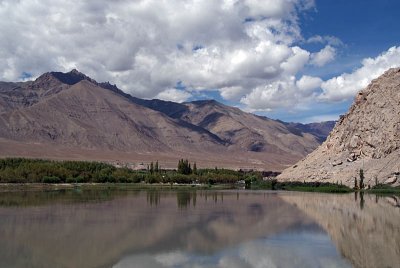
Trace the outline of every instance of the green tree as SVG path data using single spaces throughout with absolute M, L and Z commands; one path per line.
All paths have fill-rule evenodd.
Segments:
M 272 179 L 271 182 L 271 190 L 276 190 L 276 186 L 278 182 L 276 179 Z
M 159 166 L 158 159 L 155 164 L 154 172 L 157 173 L 159 173 Z
M 152 161 L 150 164 L 150 174 L 153 174 L 154 172 L 154 165 Z
M 364 187 L 364 173 L 363 169 L 360 169 L 359 173 L 360 181 L 360 189 L 363 189 Z
M 193 174 L 197 175 L 197 166 L 195 161 L 193 164 Z
M 192 170 L 190 164 L 188 160 L 181 159 L 180 161 L 179 159 L 178 166 L 178 173 L 186 175 L 188 175 L 192 173 Z

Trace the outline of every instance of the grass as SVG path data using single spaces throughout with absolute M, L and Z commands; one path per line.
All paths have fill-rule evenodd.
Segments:
M 332 193 L 348 193 L 353 192 L 353 190 L 347 187 L 339 187 L 332 185 L 328 185 L 330 186 L 322 186 L 318 187 L 308 186 L 288 186 L 284 188 L 283 189 L 283 190 L 292 191 L 313 192 Z
M 400 188 L 399 186 L 395 187 L 390 186 L 390 185 L 379 184 L 369 189 L 363 190 L 368 193 L 383 194 L 395 194 L 400 195 Z
M 105 189 L 112 190 L 177 190 L 219 190 L 236 189 L 236 184 L 215 184 L 211 185 L 205 184 L 181 184 L 159 183 L 150 184 L 146 183 L 76 183 L 28 183 L 21 183 L 17 184 L 13 183 L 0 183 L 0 192 L 31 191 L 52 191 L 73 189 L 90 190 L 101 190 Z
M 280 182 L 276 180 L 272 180 L 262 181 L 257 180 L 251 182 L 251 186 L 248 188 L 255 190 L 278 190 L 293 191 L 312 192 L 335 193 L 347 193 L 352 192 L 354 190 L 344 185 L 335 184 L 331 183 L 311 182 L 301 182 L 297 181 L 291 182 Z

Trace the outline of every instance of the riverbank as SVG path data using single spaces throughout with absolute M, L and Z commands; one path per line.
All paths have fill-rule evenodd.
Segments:
M 134 170 L 123 167 L 116 167 L 109 164 L 98 162 L 68 161 L 56 161 L 37 159 L 9 158 L 0 160 L 0 191 L 25 190 L 52 190 L 76 188 L 107 188 L 111 187 L 123 190 L 155 189 L 159 188 L 164 189 L 238 189 L 242 188 L 256 190 L 277 190 L 332 193 L 346 193 L 356 191 L 344 185 L 336 183 L 285 181 L 278 181 L 272 177 L 267 179 L 263 178 L 263 173 L 259 171 L 238 171 L 220 168 L 208 169 L 197 169 L 195 162 L 191 164 L 186 160 L 179 161 L 176 170 L 166 170 L 159 167 L 157 162 L 152 162 L 146 170 Z M 368 189 L 356 190 L 370 193 L 385 194 L 400 194 L 400 187 L 395 188 L 388 185 L 378 185 Z

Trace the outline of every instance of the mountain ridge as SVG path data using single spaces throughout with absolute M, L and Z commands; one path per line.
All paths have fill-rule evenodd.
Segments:
M 45 73 L 33 81 L 12 83 L 0 82 L 0 156 L 11 156 L 15 155 L 9 145 L 24 147 L 28 157 L 33 154 L 29 147 L 35 148 L 35 152 L 43 150 L 43 157 L 54 157 L 57 145 L 67 149 L 64 157 L 79 157 L 79 149 L 83 155 L 90 155 L 93 151 L 106 152 L 115 159 L 118 153 L 135 155 L 133 160 L 138 161 L 141 154 L 145 160 L 152 155 L 156 160 L 159 154 L 169 159 L 168 152 L 174 157 L 189 157 L 216 165 L 229 166 L 224 164 L 230 162 L 229 167 L 243 165 L 247 167 L 279 170 L 313 150 L 319 143 L 317 136 L 301 131 L 302 135 L 295 135 L 281 122 L 244 112 L 237 108 L 228 106 L 213 100 L 204 100 L 182 103 L 177 103 L 158 100 L 144 100 L 131 96 L 108 82 L 101 84 L 75 69 L 68 73 L 54 72 Z

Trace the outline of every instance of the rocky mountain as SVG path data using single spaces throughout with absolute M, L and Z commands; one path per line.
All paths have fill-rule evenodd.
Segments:
M 400 173 L 400 68 L 388 70 L 380 77 L 372 81 L 368 87 L 358 93 L 348 113 L 342 116 L 327 139 L 320 147 L 298 163 L 284 171 L 278 178 L 282 180 L 321 181 L 341 182 L 348 185 L 354 185 L 354 180 L 359 177 L 359 170 L 363 169 L 365 177 L 365 185 L 374 185 L 376 181 L 398 185 Z
M 290 122 L 292 123 L 281 122 L 283 123 L 290 129 L 294 132 L 298 131 L 311 134 L 317 137 L 321 143 L 325 141 L 327 137 L 330 133 L 334 127 L 336 123 L 336 121 L 325 121 L 327 122 L 312 123 L 304 124 L 300 123 L 296 123 Z
M 232 151 L 236 149 L 257 152 L 269 152 L 277 154 L 282 154 L 289 153 L 301 155 L 305 155 L 311 152 L 310 150 L 315 144 L 324 141 L 330 132 L 326 133 L 323 130 L 319 131 L 318 125 L 323 129 L 328 129 L 330 123 L 314 123 L 314 128 L 298 123 L 287 123 L 275 120 L 245 112 L 237 108 L 228 106 L 213 100 L 202 100 L 179 104 L 160 100 L 147 100 L 135 99 L 134 101 L 149 108 L 159 111 L 173 118 L 182 120 L 191 124 L 199 126 L 215 134 L 230 145 L 229 147 Z
M 162 114 L 135 104 L 122 96 L 100 86 L 89 80 L 83 79 L 69 86 L 60 81 L 61 85 L 55 88 L 64 90 L 57 91 L 53 89 L 45 90 L 40 87 L 32 101 L 18 103 L 19 108 L 0 114 L 0 137 L 12 140 L 46 143 L 52 143 L 90 148 L 99 148 L 122 151 L 149 151 L 154 152 L 167 151 L 172 148 L 180 150 L 189 149 L 193 151 L 200 150 L 212 150 L 219 146 L 224 147 L 224 142 L 216 136 L 201 128 L 194 126 L 184 125 Z M 47 74 L 37 80 L 41 81 Z
M 135 161 L 159 160 L 166 166 L 175 166 L 177 158 L 186 157 L 211 166 L 222 166 L 240 168 L 254 168 L 279 170 L 304 156 L 318 146 L 320 137 L 304 129 L 297 128 L 278 121 L 244 112 L 237 108 L 227 106 L 215 101 L 198 101 L 180 104 L 158 100 L 144 100 L 130 96 L 109 83 L 99 83 L 74 69 L 68 73 L 52 72 L 44 74 L 34 81 L 14 83 L 0 82 L 0 156 L 16 156 L 79 159 Z

